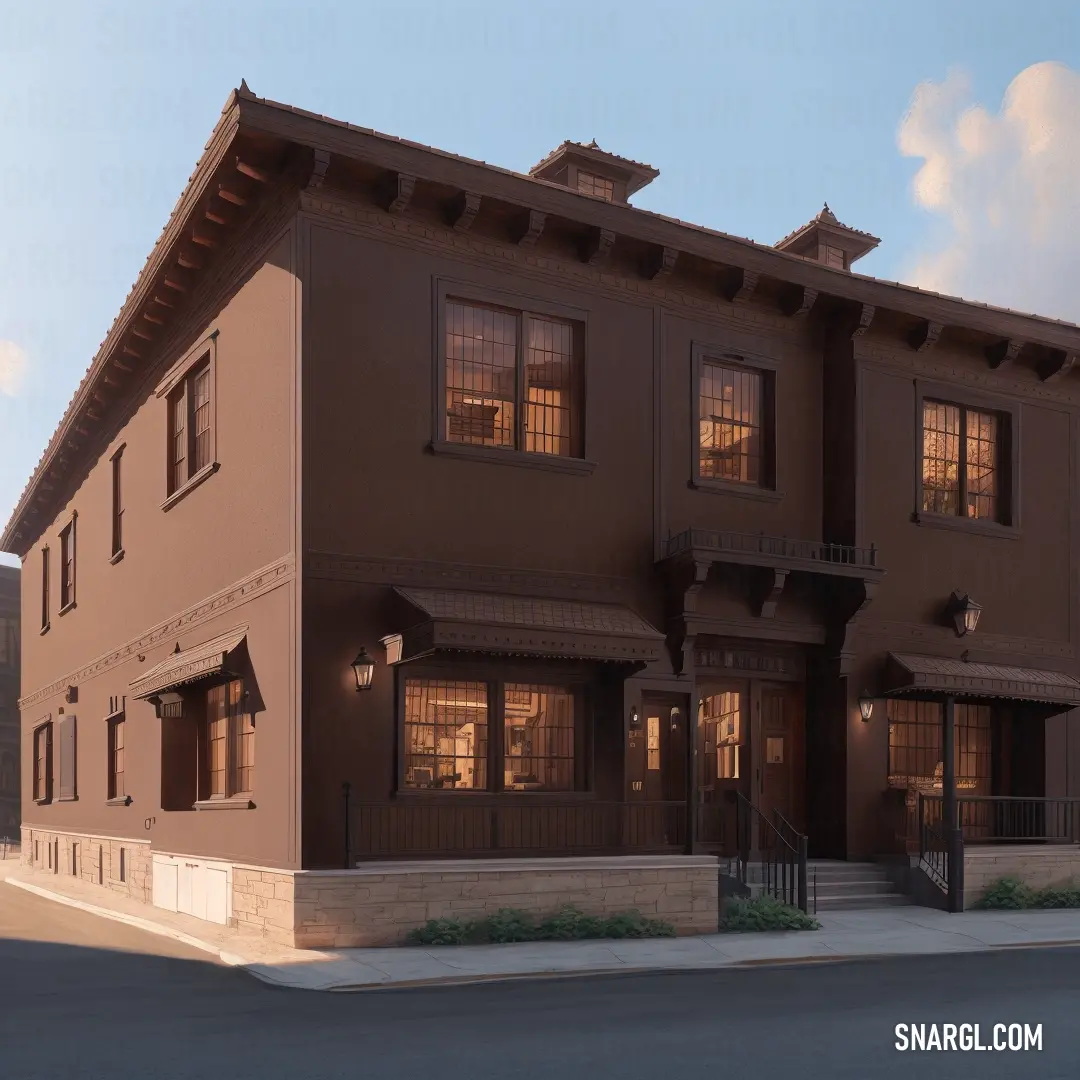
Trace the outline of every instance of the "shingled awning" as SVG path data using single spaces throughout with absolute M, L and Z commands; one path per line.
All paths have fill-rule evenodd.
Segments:
M 384 639 L 391 663 L 402 662 L 443 650 L 451 650 L 647 664 L 661 658 L 665 636 L 627 607 L 613 604 L 448 590 L 398 587 L 394 591 L 422 616 L 422 621 L 404 632 Z
M 230 657 L 246 639 L 247 626 L 241 626 L 187 649 L 175 652 L 130 683 L 130 691 L 136 699 L 145 699 L 193 682 L 219 675 L 226 671 Z
M 950 695 L 971 697 L 1000 698 L 1075 706 L 1080 705 L 1080 681 L 1068 674 L 1044 669 L 1016 667 L 911 654 L 889 653 L 884 691 L 889 695 Z

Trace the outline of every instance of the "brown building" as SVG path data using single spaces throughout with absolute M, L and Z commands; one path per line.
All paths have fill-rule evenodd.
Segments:
M 1079 701 L 1076 548 L 1080 327 L 857 276 L 850 266 L 878 240 L 839 223 L 828 209 L 772 248 L 635 209 L 626 199 L 658 174 L 647 166 L 568 141 L 524 176 L 259 99 L 243 87 L 231 96 L 189 183 L 19 502 L 1 544 L 23 558 L 24 858 L 41 869 L 74 874 L 158 904 L 309 945 L 390 940 L 427 917 L 499 906 L 581 905 L 662 913 L 688 932 L 715 926 L 718 856 L 787 851 L 836 860 L 908 855 L 934 889 L 963 880 L 944 856 L 979 840 L 1070 839 L 1080 737 L 1065 712 Z M 958 798 L 965 832 L 941 828 Z
M 21 807 L 20 803 L 19 748 L 20 744 L 19 685 L 20 600 L 19 571 L 15 568 L 0 566 L 0 845 L 6 840 L 18 842 Z

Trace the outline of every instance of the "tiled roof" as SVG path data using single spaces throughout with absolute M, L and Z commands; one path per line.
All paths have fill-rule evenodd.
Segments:
M 871 240 L 876 244 L 881 242 L 879 238 L 868 232 L 856 229 L 839 221 L 826 202 L 822 210 L 809 222 L 797 228 L 782 238 L 775 246 L 780 247 L 801 233 L 807 230 L 816 223 L 820 223 L 844 230 L 855 235 Z
M 397 587 L 396 591 L 410 603 L 432 619 L 472 623 L 636 636 L 660 639 L 664 636 L 630 609 L 620 605 L 448 590 Z
M 1030 700 L 1040 700 L 1080 704 L 1080 680 L 1066 673 L 1043 669 L 1010 666 L 914 654 L 890 654 L 890 658 L 905 677 L 893 688 L 898 692 L 926 691 Z
M 629 167 L 659 176 L 659 170 L 648 164 L 631 159 L 603 150 L 594 139 L 587 144 L 570 140 L 564 140 L 561 144 L 548 154 L 530 170 L 530 175 L 540 169 L 563 150 L 567 148 L 574 148 L 601 155 L 609 159 L 614 163 Z
M 248 627 L 241 626 L 187 649 L 172 653 L 165 659 L 144 672 L 129 685 L 134 697 L 143 698 L 156 692 L 188 683 L 217 673 L 223 668 L 229 654 L 239 647 L 246 637 Z

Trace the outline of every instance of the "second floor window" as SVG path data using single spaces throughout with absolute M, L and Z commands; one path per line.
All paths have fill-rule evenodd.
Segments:
M 110 800 L 126 798 L 125 779 L 125 722 L 123 712 L 108 718 L 108 757 L 107 796 Z
M 771 486 L 771 442 L 768 374 L 764 372 L 705 359 L 701 364 L 698 389 L 699 425 L 698 450 L 698 475 L 700 479 L 722 481 L 765 487 Z
M 76 523 L 74 518 L 60 533 L 61 562 L 60 571 L 60 607 L 61 613 L 75 603 L 76 557 Z
M 168 396 L 169 431 L 168 436 L 168 492 L 174 493 L 212 464 L 213 459 L 212 396 L 210 359 L 208 355 L 190 370 Z
M 581 328 L 576 324 L 538 315 L 450 300 L 446 302 L 445 381 L 446 408 L 445 437 L 447 442 L 573 457 L 582 456 Z
M 116 556 L 123 550 L 123 534 L 122 529 L 123 515 L 122 476 L 122 459 L 123 449 L 116 452 L 112 458 L 112 528 L 111 555 Z
M 998 414 L 939 401 L 926 400 L 923 405 L 922 488 L 921 510 L 928 512 L 1001 522 L 1004 517 L 1002 501 L 1002 473 L 1003 417 Z
M 42 550 L 41 570 L 42 574 L 41 585 L 41 628 L 43 632 L 50 626 L 50 550 L 46 545 Z
M 252 793 L 254 777 L 254 720 L 247 710 L 241 679 L 228 682 L 208 690 L 206 708 L 206 738 L 207 782 L 206 797 L 212 799 Z
M 34 738 L 33 797 L 35 801 L 48 801 L 51 797 L 52 734 L 52 723 L 48 722 L 35 729 Z

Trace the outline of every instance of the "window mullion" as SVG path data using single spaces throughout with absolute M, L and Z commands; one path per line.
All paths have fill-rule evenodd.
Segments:
M 529 315 L 523 311 L 518 318 L 519 325 L 517 337 L 516 374 L 516 389 L 515 394 L 517 415 L 516 432 L 517 450 L 526 450 L 526 409 L 525 400 L 527 396 L 525 381 L 525 338 L 529 325 Z
M 488 743 L 489 753 L 489 790 L 496 792 L 503 792 L 505 779 L 503 770 L 505 754 L 504 741 L 504 704 L 503 683 L 492 681 L 488 685 L 489 716 L 491 720 Z
M 962 407 L 959 411 L 960 417 L 959 457 L 960 461 L 959 471 L 958 515 L 968 517 L 967 492 L 967 454 L 968 410 Z
M 185 439 L 186 449 L 185 468 L 186 478 L 190 479 L 194 473 L 195 449 L 195 424 L 194 379 L 190 374 L 185 377 L 184 383 L 185 415 Z

